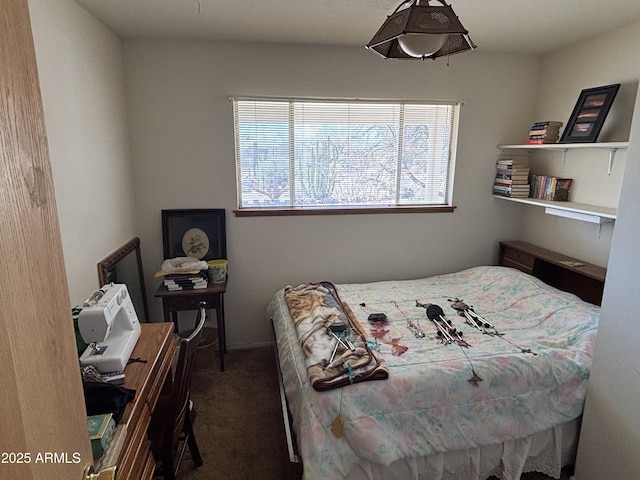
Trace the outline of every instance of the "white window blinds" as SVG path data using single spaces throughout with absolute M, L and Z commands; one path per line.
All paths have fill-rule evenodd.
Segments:
M 459 103 L 427 103 L 324 100 L 272 100 L 245 98 L 233 98 L 234 111 L 238 208 L 330 208 L 423 205 L 450 205 L 451 197 Z

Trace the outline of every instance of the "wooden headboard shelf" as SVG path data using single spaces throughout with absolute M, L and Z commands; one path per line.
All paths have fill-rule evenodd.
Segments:
M 500 241 L 499 264 L 505 266 L 513 267 L 538 278 L 555 288 L 575 294 L 584 300 L 597 305 L 601 305 L 603 291 L 606 274 L 606 269 L 556 252 L 521 241 Z

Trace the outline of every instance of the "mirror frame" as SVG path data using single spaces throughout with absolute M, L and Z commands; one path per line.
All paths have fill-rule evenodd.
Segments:
M 115 251 L 106 257 L 97 264 L 99 281 L 99 288 L 109 283 L 109 271 L 114 265 L 132 252 L 135 251 L 140 284 L 140 288 L 142 293 L 143 313 L 144 322 L 149 322 L 149 315 L 146 291 L 142 266 L 140 243 L 139 237 L 135 237 Z

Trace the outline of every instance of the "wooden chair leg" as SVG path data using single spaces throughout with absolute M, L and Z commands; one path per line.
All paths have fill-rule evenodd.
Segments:
M 166 453 L 165 451 L 162 456 L 162 473 L 165 480 L 175 480 L 175 468 L 173 458 L 173 452 Z
M 181 458 L 176 456 L 176 444 L 170 440 L 163 442 L 161 458 L 162 458 L 162 469 L 164 480 L 176 480 Z M 165 439 L 174 439 L 175 425 L 169 423 L 166 428 Z
M 186 438 L 187 444 L 193 461 L 196 466 L 200 467 L 203 463 L 201 456 L 194 433 L 193 426 L 189 415 L 186 416 L 184 427 Z

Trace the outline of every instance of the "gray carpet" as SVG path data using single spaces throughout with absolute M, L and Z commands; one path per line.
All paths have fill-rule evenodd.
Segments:
M 180 480 L 281 480 L 285 478 L 285 457 L 286 447 L 279 396 L 274 350 L 270 348 L 231 350 L 225 355 L 225 372 L 220 372 L 216 355 L 217 347 L 198 349 L 192 384 L 192 397 L 196 411 L 194 426 L 195 433 L 203 460 L 203 466 L 194 468 L 187 449 L 178 475 Z
M 220 372 L 216 356 L 217 346 L 198 349 L 192 385 L 192 396 L 197 414 L 194 425 L 195 432 L 203 460 L 203 466 L 195 469 L 187 450 L 179 472 L 179 480 L 285 480 L 285 469 L 286 449 L 275 362 L 275 354 L 273 348 L 263 348 L 239 350 L 229 350 L 225 358 L 225 372 Z M 535 473 L 524 474 L 521 480 L 550 480 L 547 476 Z M 563 471 L 562 480 L 570 479 L 571 470 Z

